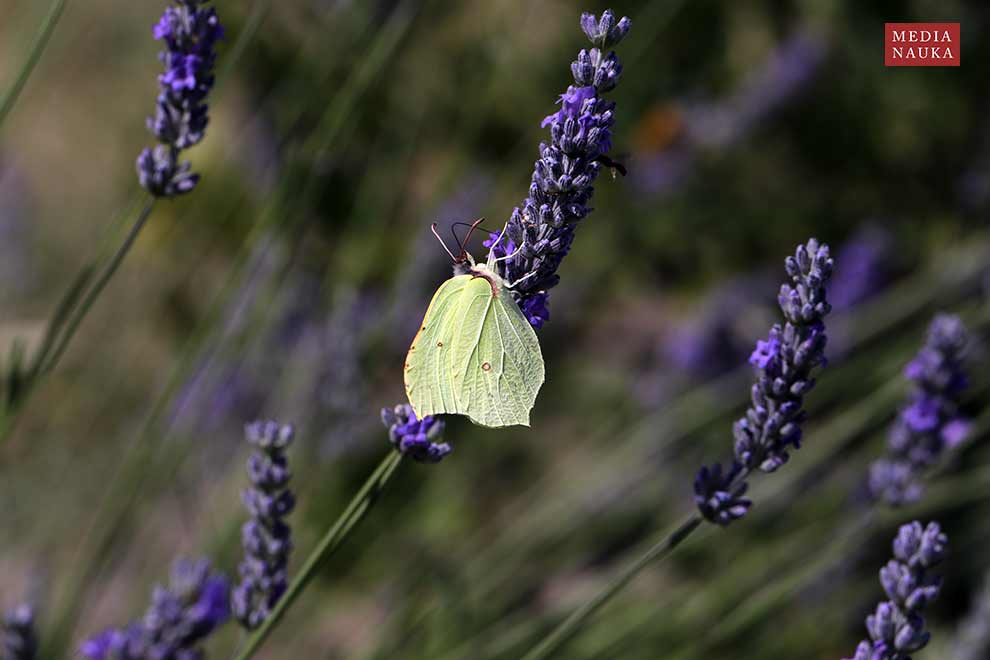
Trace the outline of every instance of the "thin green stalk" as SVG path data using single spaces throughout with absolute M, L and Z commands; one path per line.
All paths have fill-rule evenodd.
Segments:
M 236 40 L 224 58 L 225 62 L 217 77 L 217 87 L 229 78 L 237 64 L 256 34 L 271 8 L 271 0 L 256 0 L 252 7 L 251 12 Z
M 143 189 L 140 194 L 135 194 L 126 206 L 116 214 L 111 224 L 111 229 L 105 236 L 94 257 L 89 260 L 77 274 L 69 288 L 63 295 L 56 307 L 39 347 L 35 352 L 26 376 L 28 383 L 37 374 L 40 367 L 49 354 L 65 322 L 76 306 L 79 300 L 86 291 L 100 265 L 111 253 L 114 238 L 127 219 L 132 217 L 145 198 Z
M 88 263 L 81 269 L 64 295 L 57 305 L 40 344 L 33 357 L 27 373 L 27 379 L 29 383 L 40 371 L 41 366 L 50 352 L 64 324 L 91 282 L 96 269 L 96 263 Z
M 65 331 L 60 334 L 51 351 L 51 357 L 40 364 L 36 375 L 36 379 L 52 371 L 57 365 L 82 322 L 129 252 L 147 221 L 154 207 L 155 199 L 153 198 L 147 201 L 124 240 L 113 255 L 110 261 L 71 315 L 66 321 Z
M 309 555 L 299 572 L 266 620 L 245 641 L 240 650 L 235 656 L 236 660 L 247 660 L 258 650 L 290 606 L 302 592 L 316 574 L 321 565 L 340 547 L 349 534 L 371 509 L 378 497 L 401 462 L 402 457 L 400 453 L 390 450 L 330 529 Z
M 701 525 L 703 519 L 697 514 L 692 514 L 680 526 L 649 549 L 641 556 L 625 568 L 599 593 L 576 610 L 560 624 L 546 637 L 524 656 L 523 660 L 541 660 L 550 656 L 572 637 L 594 613 L 620 591 L 647 566 L 670 555 L 676 547 Z
M 94 282 L 98 266 L 105 252 L 109 252 L 106 242 L 96 258 L 83 267 L 57 305 L 40 344 L 36 350 L 24 375 L 23 389 L 0 418 L 0 440 L 5 439 L 12 430 L 20 410 L 29 398 L 41 378 L 55 367 L 85 316 L 116 271 L 129 251 L 149 216 L 155 200 L 150 198 L 145 204 L 122 244 L 118 246 L 107 266 Z
M 12 86 L 0 101 L 0 127 L 18 99 L 26 84 L 47 46 L 64 10 L 67 0 L 53 0 L 48 12 L 36 36 L 28 57 L 19 72 Z
M 247 239 L 230 278 L 216 298 L 217 302 L 210 306 L 210 312 L 187 339 L 178 361 L 171 370 L 166 382 L 141 426 L 124 448 L 117 468 L 107 484 L 91 524 L 78 540 L 78 551 L 73 565 L 81 567 L 67 579 L 66 597 L 53 617 L 48 636 L 48 650 L 42 658 L 59 658 L 64 656 L 81 608 L 92 584 L 99 580 L 116 553 L 126 553 L 130 539 L 127 534 L 136 511 L 145 502 L 137 495 L 143 491 L 154 493 L 172 481 L 191 451 L 187 443 L 168 441 L 162 423 L 181 384 L 187 381 L 194 365 L 203 361 L 211 342 L 221 342 L 220 319 L 241 285 L 238 274 L 245 270 L 245 265 L 258 241 L 276 226 L 282 216 L 279 203 L 275 203 Z

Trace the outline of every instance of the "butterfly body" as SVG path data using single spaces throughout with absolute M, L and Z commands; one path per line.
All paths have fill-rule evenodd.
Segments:
M 440 414 L 462 414 L 478 425 L 490 427 L 529 425 L 529 415 L 545 376 L 543 359 L 535 331 L 515 302 L 507 285 L 490 265 L 472 265 L 468 273 L 448 279 L 436 292 L 407 355 L 404 373 L 407 396 L 418 418 Z

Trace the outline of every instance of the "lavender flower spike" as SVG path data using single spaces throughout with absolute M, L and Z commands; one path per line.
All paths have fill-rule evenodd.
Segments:
M 958 409 L 961 396 L 968 383 L 964 368 L 965 354 L 968 340 L 966 328 L 956 315 L 935 316 L 929 328 L 926 344 L 906 368 L 905 375 L 914 385 L 907 404 L 900 412 L 888 436 L 888 453 L 870 467 L 869 485 L 872 496 L 894 507 L 917 501 L 925 490 L 921 478 L 926 470 L 937 462 L 946 448 L 954 446 L 964 439 L 969 429 L 969 423 L 959 416 Z
M 169 588 L 159 586 L 154 589 L 151 605 L 143 618 L 122 629 L 109 629 L 84 642 L 80 648 L 81 655 L 89 660 L 146 660 L 152 658 L 175 660 L 202 660 L 205 656 L 198 647 L 202 641 L 229 618 L 229 585 L 226 578 L 212 572 L 208 559 L 194 561 L 178 560 L 173 567 Z
M 208 122 L 208 107 L 205 101 L 214 84 L 213 70 L 216 58 L 216 43 L 223 35 L 223 29 L 214 9 L 205 6 L 206 0 L 176 0 L 176 6 L 167 7 L 159 22 L 153 29 L 153 38 L 163 40 L 167 49 L 159 54 L 166 70 L 159 77 L 160 90 L 155 116 L 147 121 L 148 128 L 161 143 L 153 149 L 144 149 L 136 160 L 140 184 L 156 197 L 171 197 L 191 191 L 197 184 L 200 175 L 191 173 L 189 162 L 179 162 L 180 152 L 201 142 Z
M 245 555 L 239 567 L 241 581 L 232 594 L 233 614 L 248 631 L 257 628 L 268 616 L 287 588 L 287 569 L 289 556 L 292 549 L 291 530 L 283 519 L 294 509 L 294 496 L 287 486 L 291 476 L 285 452 L 294 439 L 294 427 L 269 421 L 252 423 L 246 426 L 246 438 L 257 450 L 248 458 L 247 469 L 252 487 L 244 491 L 243 500 L 252 517 L 242 528 L 242 539 Z
M 824 350 L 826 343 L 824 319 L 831 309 L 826 297 L 826 288 L 832 273 L 833 264 L 828 246 L 811 239 L 807 244 L 798 247 L 794 256 L 786 259 L 786 269 L 791 281 L 782 285 L 778 298 L 785 320 L 784 326 L 774 325 L 766 341 L 760 340 L 749 361 L 760 372 L 751 392 L 751 405 L 744 417 L 737 421 L 734 427 L 736 459 L 748 472 L 758 468 L 766 472 L 773 472 L 789 459 L 788 448 L 799 448 L 804 418 L 803 398 L 815 385 L 810 372 L 825 364 Z
M 747 489 L 746 477 L 757 468 L 771 473 L 788 461 L 790 448 L 799 448 L 803 418 L 803 396 L 815 386 L 810 372 L 825 363 L 824 351 L 826 343 L 824 319 L 831 309 L 826 299 L 826 288 L 832 273 L 833 264 L 828 246 L 811 239 L 804 245 L 798 246 L 795 255 L 787 258 L 785 264 L 790 281 L 781 286 L 778 301 L 785 318 L 785 325 L 774 324 L 767 340 L 759 340 L 749 360 L 760 372 L 751 391 L 751 405 L 744 416 L 734 424 L 735 460 L 730 469 L 723 473 L 720 465 L 701 468 L 694 481 L 695 501 L 703 518 L 709 522 L 725 526 L 745 515 L 752 503 L 742 497 Z
M 38 642 L 35 628 L 33 607 L 22 603 L 6 614 L 0 630 L 0 657 L 4 660 L 34 660 L 38 653 Z
M 937 598 L 941 585 L 940 579 L 929 574 L 929 570 L 941 562 L 947 553 L 947 537 L 942 533 L 938 523 L 933 522 L 924 527 L 916 521 L 901 527 L 893 545 L 894 558 L 880 571 L 880 581 L 889 599 L 880 603 L 874 613 L 867 617 L 866 622 L 869 639 L 861 642 L 851 660 L 910 660 L 910 654 L 924 648 L 931 635 L 924 630 L 925 622 L 921 614 L 928 604 Z
M 611 146 L 611 129 L 615 104 L 605 100 L 603 94 L 613 89 L 619 81 L 622 67 L 614 52 L 604 51 L 620 42 L 632 25 L 628 17 L 617 21 L 612 11 L 607 9 L 599 19 L 588 13 L 582 15 L 581 27 L 594 45 L 590 50 L 581 50 L 571 67 L 575 84 L 559 97 L 560 109 L 543 120 L 542 127 L 550 127 L 550 143 L 541 143 L 527 199 L 511 213 L 504 238 L 494 233 L 486 243 L 502 261 L 498 262 L 499 274 L 513 286 L 513 296 L 532 325 L 539 329 L 549 318 L 549 290 L 559 282 L 558 267 L 570 249 L 577 223 L 589 214 L 594 182 L 602 167 L 601 163 Z
M 401 404 L 391 408 L 382 408 L 382 420 L 389 432 L 390 441 L 397 451 L 420 463 L 438 463 L 453 450 L 448 443 L 439 441 L 443 434 L 445 426 L 444 422 L 432 416 L 426 416 L 420 421 L 416 416 L 411 406 L 407 404 Z

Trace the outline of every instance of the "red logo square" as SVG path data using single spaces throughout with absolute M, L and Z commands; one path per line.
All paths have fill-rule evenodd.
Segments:
M 960 23 L 885 23 L 884 38 L 885 36 L 884 53 L 885 66 L 960 66 Z

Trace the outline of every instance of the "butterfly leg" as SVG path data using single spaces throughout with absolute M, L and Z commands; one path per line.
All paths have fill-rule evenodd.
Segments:
M 514 287 L 537 274 L 536 271 L 533 271 L 515 281 L 510 284 L 506 285 L 506 288 L 513 289 Z
M 503 238 L 508 227 L 508 223 L 506 223 L 495 241 L 493 241 L 489 249 L 489 253 L 487 261 L 487 265 L 491 267 L 496 263 L 504 259 L 505 258 L 495 258 L 494 253 L 495 249 Z

